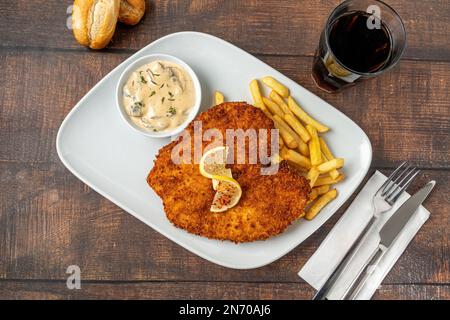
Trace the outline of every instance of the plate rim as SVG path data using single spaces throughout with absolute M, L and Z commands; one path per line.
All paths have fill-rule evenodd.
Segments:
M 347 196 L 342 200 L 342 204 L 315 230 L 311 234 L 319 230 L 328 219 L 336 213 L 348 199 L 352 196 L 367 174 L 371 166 L 373 155 L 373 150 L 371 142 L 368 136 L 360 126 L 350 118 L 338 109 L 301 85 L 247 51 L 225 40 L 213 35 L 206 33 L 194 31 L 182 31 L 169 34 L 159 38 L 153 41 L 134 53 L 129 57 L 113 69 L 90 89 L 74 106 L 65 117 L 60 126 L 56 138 L 56 148 L 58 156 L 66 168 L 77 178 L 101 195 L 140 221 L 144 223 L 159 233 L 187 250 L 204 259 L 224 267 L 241 270 L 256 269 L 272 263 L 290 252 L 308 238 L 309 236 L 301 241 L 293 243 L 280 253 L 268 260 L 263 262 L 252 264 L 248 264 L 244 266 L 237 264 L 220 261 L 215 258 L 203 253 L 192 247 L 187 243 L 177 239 L 157 226 L 141 219 L 137 213 L 126 205 L 115 199 L 107 193 L 98 188 L 82 176 L 69 162 L 65 157 L 61 149 L 61 137 L 67 124 L 81 106 L 96 90 L 105 80 L 110 78 L 117 69 L 135 59 L 135 55 L 146 49 L 170 38 L 182 35 L 190 35 L 204 37 L 219 42 L 252 58 L 253 59 L 278 72 L 310 93 L 315 97 L 332 108 L 351 123 L 361 133 L 361 137 L 369 147 L 369 154 L 366 166 L 361 168 L 361 175 Z

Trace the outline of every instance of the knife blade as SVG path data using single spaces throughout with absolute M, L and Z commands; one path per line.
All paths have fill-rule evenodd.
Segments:
M 377 266 L 386 252 L 413 215 L 435 186 L 435 180 L 429 182 L 401 205 L 388 220 L 383 226 L 379 232 L 380 240 L 376 250 L 372 254 L 368 261 L 359 272 L 356 278 L 344 296 L 344 299 L 353 300 L 361 290 L 372 271 L 362 272 L 369 266 Z
M 388 248 L 396 238 L 400 232 L 410 219 L 414 213 L 417 209 L 427 197 L 435 185 L 435 181 L 430 181 L 423 187 L 401 205 L 397 210 L 384 225 L 381 229 L 379 233 L 381 239 L 380 244 L 381 244 Z

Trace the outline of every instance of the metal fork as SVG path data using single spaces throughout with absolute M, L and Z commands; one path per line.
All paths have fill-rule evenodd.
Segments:
M 406 162 L 404 162 L 395 169 L 384 183 L 378 190 L 373 197 L 372 202 L 372 207 L 373 213 L 371 218 L 350 249 L 325 283 L 319 290 L 313 298 L 313 300 L 326 300 L 327 295 L 355 255 L 359 248 L 361 243 L 380 215 L 391 209 L 393 205 L 410 184 L 420 171 Z

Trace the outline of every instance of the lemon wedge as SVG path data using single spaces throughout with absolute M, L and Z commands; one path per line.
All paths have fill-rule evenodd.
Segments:
M 351 75 L 351 73 L 346 70 L 342 67 L 337 64 L 329 55 L 326 61 L 326 66 L 329 72 L 334 75 L 338 77 L 345 77 Z
M 217 181 L 216 193 L 209 211 L 214 212 L 223 212 L 233 207 L 238 203 L 240 199 L 242 194 L 242 190 L 238 182 L 234 179 L 229 177 L 213 175 L 213 179 Z
M 220 146 L 211 149 L 204 153 L 200 161 L 199 168 L 200 166 L 200 173 L 207 178 L 212 179 L 214 175 L 221 176 L 231 176 L 231 170 L 226 168 L 226 163 L 228 151 L 228 147 L 224 146 Z
M 228 147 L 224 146 L 220 146 L 208 150 L 202 157 L 199 164 L 200 172 L 202 175 L 212 180 L 213 189 L 216 191 L 210 211 L 215 212 L 222 212 L 234 206 L 238 203 L 242 193 L 241 187 L 237 181 L 233 179 L 231 169 L 226 168 L 226 163 L 228 151 Z
M 206 177 L 212 179 L 213 189 L 217 191 L 218 180 L 212 178 L 213 175 L 223 176 L 227 177 L 232 178 L 232 174 L 231 169 L 225 167 L 228 151 L 228 147 L 224 146 L 220 146 L 211 149 L 204 154 L 201 159 L 199 164 L 201 174 Z
M 223 173 L 223 176 L 226 177 L 232 178 L 232 174 L 231 169 L 227 168 L 226 168 Z M 217 191 L 218 183 L 219 185 L 219 180 L 215 179 L 212 179 L 212 181 L 213 189 Z

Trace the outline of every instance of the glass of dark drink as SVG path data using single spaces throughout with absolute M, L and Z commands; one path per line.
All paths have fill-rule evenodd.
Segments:
M 312 71 L 313 78 L 318 87 L 328 92 L 334 92 L 354 84 L 364 79 L 374 77 L 392 68 L 399 60 L 406 46 L 406 32 L 402 21 L 397 13 L 389 6 L 381 1 L 375 0 L 347 0 L 334 9 L 327 21 L 326 25 L 321 35 L 319 45 L 315 55 Z

